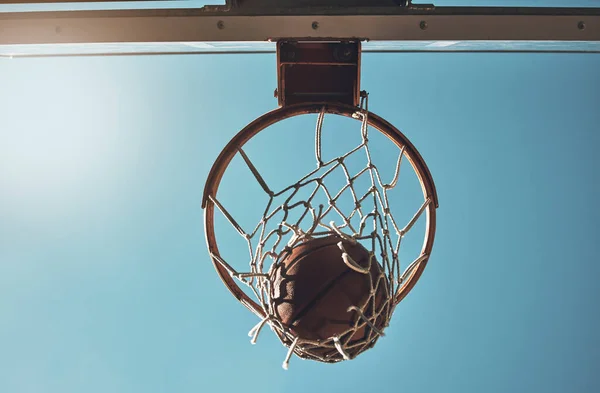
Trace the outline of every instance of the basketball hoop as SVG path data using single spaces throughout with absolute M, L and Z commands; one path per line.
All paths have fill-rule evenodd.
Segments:
M 207 244 L 210 255 L 219 275 L 234 296 L 262 320 L 250 331 L 253 344 L 264 325 L 269 325 L 285 346 L 289 348 L 284 364 L 285 369 L 292 354 L 302 358 L 332 363 L 353 358 L 373 346 L 388 325 L 395 307 L 412 289 L 424 270 L 432 250 L 435 235 L 437 198 L 432 177 L 423 159 L 408 139 L 390 123 L 368 111 L 367 95 L 363 93 L 360 107 L 333 102 L 319 103 L 303 103 L 285 106 L 261 116 L 245 127 L 230 141 L 217 158 L 207 178 L 203 200 Z M 305 239 L 337 236 L 350 242 L 362 242 L 371 254 L 380 257 L 381 272 L 385 277 L 387 298 L 374 309 L 357 306 L 346 310 L 357 315 L 355 322 L 344 334 L 336 335 L 325 340 L 310 340 L 300 337 L 275 314 L 270 289 L 272 282 L 271 274 L 278 265 L 282 255 L 292 249 Z M 315 136 L 315 154 L 317 168 L 299 179 L 292 179 L 289 185 L 281 190 L 271 190 L 243 148 L 246 143 L 266 128 L 285 119 L 306 114 L 318 114 Z M 269 198 L 267 208 L 253 232 L 245 232 L 218 198 L 219 184 L 232 159 L 239 154 Z M 325 116 L 342 116 L 356 119 L 360 124 L 361 143 L 343 155 L 324 161 L 321 152 L 321 139 Z M 408 161 L 418 178 L 424 201 L 407 223 L 397 223 L 390 211 L 388 192 L 396 186 L 402 163 Z M 250 264 L 247 271 L 238 271 L 220 254 L 215 229 L 215 211 L 219 211 L 250 246 Z M 378 130 L 397 146 L 399 151 L 394 176 L 388 183 L 382 180 L 378 169 L 372 161 L 369 146 L 369 127 Z M 424 213 L 426 218 L 425 235 L 419 256 L 404 267 L 400 266 L 398 255 L 402 239 Z M 351 174 L 345 165 L 345 160 L 355 154 L 365 154 L 367 163 L 359 173 Z M 346 175 L 346 183 L 341 190 L 328 189 L 328 174 L 340 168 Z M 344 191 L 351 192 L 355 207 L 345 212 L 336 206 L 336 198 Z M 344 262 L 349 268 L 367 274 L 372 274 L 356 263 L 344 251 Z M 371 184 L 368 189 L 358 190 L 354 181 L 360 176 L 370 176 Z M 313 197 L 318 191 L 327 196 L 328 205 L 313 206 Z M 301 219 L 288 222 L 286 218 L 290 209 L 302 209 Z M 354 332 L 367 327 L 370 333 L 362 340 L 349 340 Z M 312 190 L 309 198 L 295 200 L 296 191 L 308 187 Z M 274 198 L 287 192 L 292 194 L 280 205 L 274 205 Z M 339 217 L 337 222 L 323 222 L 328 212 L 335 212 Z M 240 288 L 240 283 L 249 287 L 254 295 L 253 299 Z M 275 212 L 282 212 L 285 219 L 274 223 Z M 384 318 L 381 330 L 375 325 L 376 318 Z M 274 240 L 271 248 L 265 248 L 268 239 Z M 360 225 L 352 225 L 353 219 L 359 219 Z M 255 240 L 258 245 L 254 250 L 250 242 Z

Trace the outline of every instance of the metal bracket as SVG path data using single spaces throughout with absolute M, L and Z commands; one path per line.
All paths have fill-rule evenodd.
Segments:
M 277 42 L 277 65 L 278 87 L 275 93 L 280 106 L 320 102 L 329 103 L 339 103 L 356 106 L 360 103 L 360 74 L 361 44 L 359 40 L 355 40 L 314 41 L 281 40 Z

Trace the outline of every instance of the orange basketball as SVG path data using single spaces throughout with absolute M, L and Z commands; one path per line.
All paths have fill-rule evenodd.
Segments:
M 348 267 L 342 258 L 343 252 L 339 245 L 340 241 L 347 253 L 358 265 L 366 269 L 369 264 L 369 252 L 358 242 L 354 243 L 338 236 L 331 235 L 326 237 L 310 239 L 299 244 L 282 254 L 271 273 L 271 299 L 275 315 L 301 339 L 316 340 L 327 340 L 336 335 L 343 343 L 358 344 L 363 341 L 371 346 L 378 337 L 355 311 L 348 311 L 349 307 L 354 306 L 360 308 L 378 330 L 383 330 L 386 315 L 390 308 L 388 282 L 378 262 L 373 257 L 368 275 Z M 316 350 L 317 356 L 325 356 L 337 350 Z M 356 349 L 349 352 L 352 356 L 367 348 L 355 344 Z

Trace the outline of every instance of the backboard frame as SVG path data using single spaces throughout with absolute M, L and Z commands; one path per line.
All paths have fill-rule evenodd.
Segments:
M 285 38 L 309 39 L 318 38 L 371 40 L 376 41 L 438 41 L 442 40 L 461 41 L 600 41 L 600 8 L 512 7 L 435 7 L 431 6 L 389 7 L 355 7 L 235 8 L 224 6 L 207 6 L 193 9 L 156 9 L 26 12 L 0 12 L 0 45 L 94 43 L 128 43 L 258 41 L 275 41 Z

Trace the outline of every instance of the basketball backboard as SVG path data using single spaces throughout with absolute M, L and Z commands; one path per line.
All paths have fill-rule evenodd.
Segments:
M 172 2 L 174 8 L 165 8 L 164 3 L 140 2 L 128 3 L 127 9 L 84 9 L 80 6 L 58 7 L 30 8 L 25 11 L 17 6 L 0 8 L 0 56 L 40 56 L 235 53 L 275 53 L 275 40 L 282 38 L 302 38 L 327 37 L 333 39 L 351 38 L 364 40 L 363 52 L 559 52 L 596 53 L 600 51 L 600 8 L 512 7 L 437 7 L 429 5 L 398 6 L 398 2 L 381 0 L 375 5 L 371 2 L 352 1 L 341 6 L 330 0 L 273 2 L 268 0 L 254 1 L 237 0 L 222 5 L 181 8 L 189 2 Z M 112 3 L 100 2 L 106 8 Z M 2 3 L 12 3 L 17 0 L 9 0 Z

